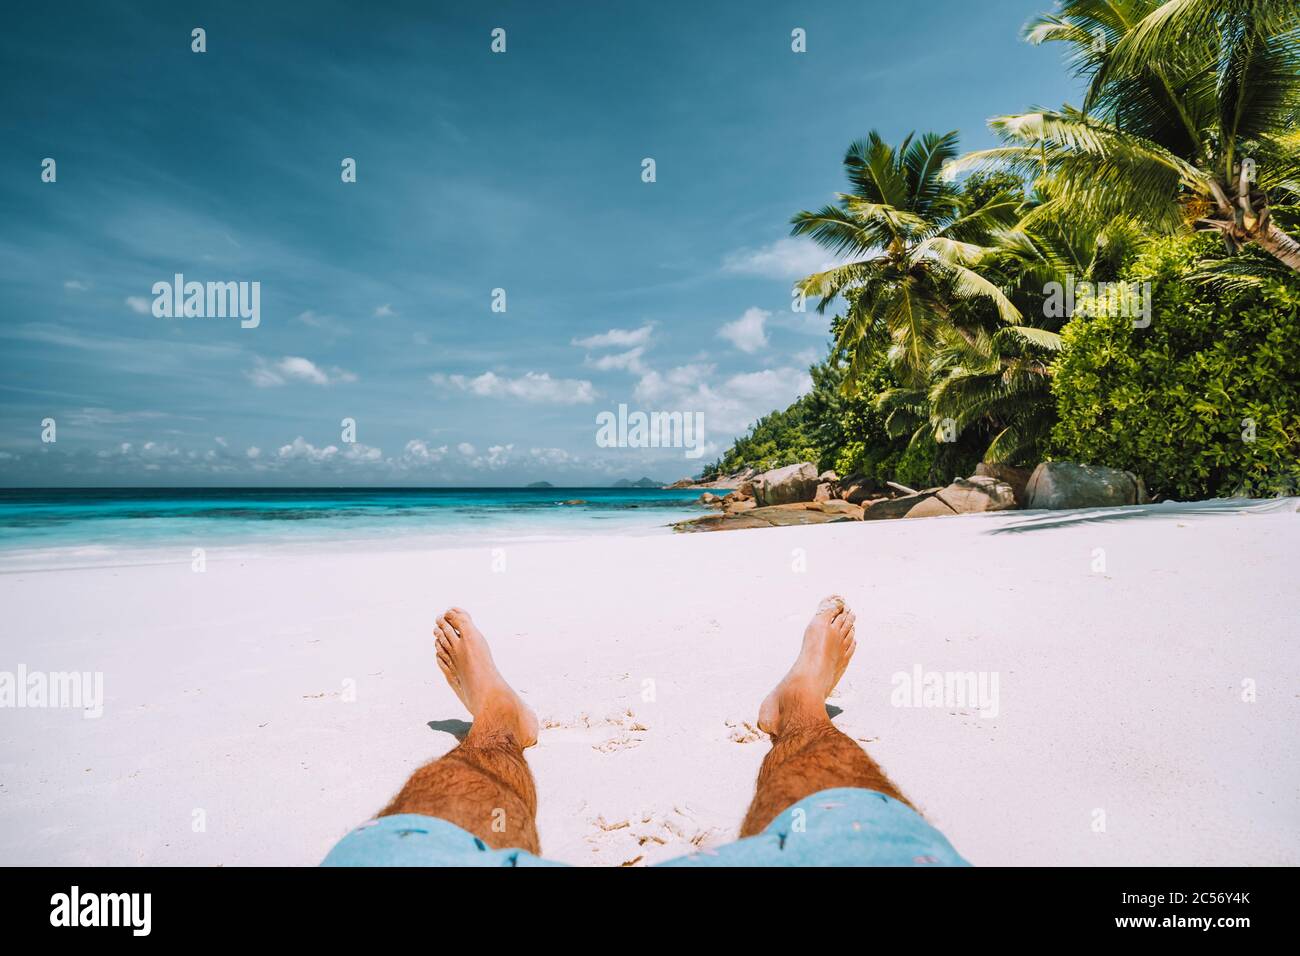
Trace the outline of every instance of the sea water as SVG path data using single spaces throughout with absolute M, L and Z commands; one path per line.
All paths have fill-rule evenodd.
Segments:
M 190 488 L 182 489 L 0 489 L 0 570 L 188 558 L 193 549 L 235 548 L 254 553 L 286 547 L 330 548 L 362 543 L 374 546 L 470 547 L 517 540 L 573 537 L 595 534 L 670 534 L 671 523 L 705 513 L 695 502 L 700 492 L 685 490 L 580 488 L 337 489 L 315 488 Z

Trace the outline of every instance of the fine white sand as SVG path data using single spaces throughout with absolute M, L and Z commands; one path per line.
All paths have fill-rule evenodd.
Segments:
M 734 838 L 768 743 L 753 725 L 759 701 L 792 660 L 804 624 L 823 594 L 840 592 L 857 611 L 859 651 L 831 703 L 840 728 L 860 742 L 973 864 L 1300 864 L 1300 588 L 1300 516 L 1295 498 L 1232 514 L 1231 506 L 1154 506 L 1099 520 L 1097 513 L 1015 514 L 673 536 L 590 539 L 488 548 L 231 557 L 210 553 L 205 574 L 191 571 L 188 550 L 173 564 L 0 574 L 0 671 L 103 671 L 105 703 L 99 720 L 72 710 L 0 709 L 0 861 L 9 864 L 316 864 L 337 838 L 378 810 L 416 766 L 451 749 L 467 715 L 437 671 L 429 630 L 435 614 L 450 603 L 471 609 L 492 643 L 499 666 L 544 720 L 540 744 L 528 753 L 540 790 L 539 828 L 547 856 L 581 865 L 645 864 Z M 974 706 L 894 707 L 892 674 L 922 671 L 981 672 L 998 678 L 997 716 L 980 716 Z

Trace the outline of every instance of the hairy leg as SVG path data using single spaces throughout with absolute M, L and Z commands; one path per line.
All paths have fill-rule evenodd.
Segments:
M 494 848 L 521 848 L 540 855 L 535 819 L 537 804 L 536 787 L 522 751 L 537 742 L 538 719 L 497 671 L 486 640 L 466 611 L 454 607 L 438 619 L 435 633 L 439 666 L 450 685 L 475 718 L 469 734 L 455 750 L 417 770 L 379 816 L 412 813 L 438 817 L 460 826 Z
M 907 803 L 906 798 L 862 748 L 832 725 L 825 709 L 825 700 L 843 674 L 856 648 L 854 615 L 838 597 L 825 599 L 805 631 L 800 652 L 792 668 L 760 706 L 759 726 L 772 737 L 772 747 L 760 769 L 753 799 L 739 833 L 743 837 L 755 835 L 790 805 L 814 793 L 836 787 L 855 787 L 873 790 Z

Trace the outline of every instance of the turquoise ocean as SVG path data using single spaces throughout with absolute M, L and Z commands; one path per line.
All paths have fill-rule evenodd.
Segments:
M 254 553 L 297 547 L 325 549 L 361 543 L 379 547 L 472 547 L 500 542 L 607 534 L 667 534 L 673 522 L 701 515 L 697 490 L 554 488 L 374 489 L 283 488 L 85 489 L 0 489 L 0 569 L 128 562 L 166 556 L 177 559 L 194 548 L 233 548 Z

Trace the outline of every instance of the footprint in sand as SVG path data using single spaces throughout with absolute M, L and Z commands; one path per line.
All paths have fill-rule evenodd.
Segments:
M 594 717 L 585 711 L 571 718 L 544 717 L 542 721 L 542 729 L 574 732 L 568 736 L 587 741 L 592 748 L 604 754 L 634 748 L 644 740 L 643 734 L 649 730 L 648 725 L 637 717 L 629 707 L 600 717 Z M 614 736 L 609 736 L 612 729 Z
M 603 753 L 609 753 L 621 750 L 631 749 L 639 745 L 642 738 L 638 738 L 627 735 L 621 735 L 616 737 L 610 738 L 600 743 L 591 745 L 593 749 Z
M 755 725 L 747 721 L 737 721 L 728 719 L 724 722 L 728 730 L 728 739 L 734 742 L 743 744 L 756 742 L 767 739 L 767 734 L 762 731 Z
M 591 832 L 584 838 L 590 847 L 597 865 L 616 866 L 637 866 L 646 865 L 697 851 L 726 841 L 727 835 L 719 828 L 700 825 L 689 808 L 674 806 L 670 810 L 642 811 L 625 818 L 617 818 L 610 822 L 601 814 L 590 820 Z

